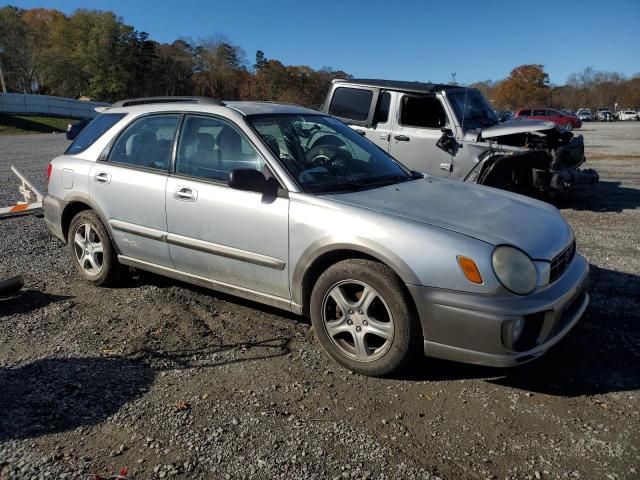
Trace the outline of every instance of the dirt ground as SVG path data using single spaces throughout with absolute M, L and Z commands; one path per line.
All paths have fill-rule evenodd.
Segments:
M 24 217 L 0 221 L 0 277 L 22 272 L 27 287 L 18 298 L 0 300 L 0 478 L 85 478 L 92 473 L 111 474 L 128 465 L 128 478 L 333 478 L 532 479 L 547 478 L 640 479 L 640 149 L 640 122 L 586 124 L 582 131 L 587 147 L 588 166 L 599 170 L 601 183 L 557 204 L 576 232 L 578 248 L 592 265 L 591 304 L 578 326 L 541 360 L 512 370 L 489 369 L 429 359 L 420 360 L 398 378 L 376 379 L 353 375 L 331 362 L 317 344 L 307 319 L 149 274 L 133 272 L 122 287 L 102 290 L 83 283 L 74 273 L 65 246 L 48 234 L 43 219 Z M 63 135 L 0 136 L 0 205 L 16 199 L 17 188 L 8 167 L 12 162 L 43 188 L 46 163 L 68 145 Z

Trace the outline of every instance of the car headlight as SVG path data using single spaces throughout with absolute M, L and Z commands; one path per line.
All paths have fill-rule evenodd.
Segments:
M 493 269 L 499 281 L 505 288 L 514 293 L 521 295 L 525 295 L 532 292 L 536 288 L 537 280 L 537 272 L 532 260 L 523 252 L 516 248 L 508 246 L 498 246 L 494 251 L 492 257 L 492 263 Z

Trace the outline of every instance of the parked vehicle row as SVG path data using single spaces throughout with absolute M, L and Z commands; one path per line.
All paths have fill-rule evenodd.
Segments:
M 317 339 L 331 357 L 346 368 L 368 375 L 387 375 L 406 363 L 413 353 L 483 365 L 515 366 L 539 357 L 571 331 L 587 307 L 588 262 L 576 252 L 574 233 L 557 209 L 545 203 L 506 191 L 444 179 L 411 170 L 388 154 L 392 143 L 412 147 L 397 155 L 430 168 L 429 154 L 447 151 L 448 173 L 459 171 L 454 159 L 460 158 L 461 170 L 474 159 L 455 155 L 459 148 L 494 157 L 492 164 L 509 171 L 538 160 L 546 170 L 548 150 L 555 148 L 554 161 L 582 160 L 582 142 L 554 125 L 524 120 L 501 125 L 478 90 L 390 84 L 336 83 L 329 97 L 329 110 L 360 122 L 353 130 L 334 117 L 301 107 L 261 102 L 223 102 L 200 98 L 155 98 L 118 102 L 91 121 L 63 154 L 50 162 L 48 192 L 42 204 L 49 231 L 68 244 L 69 257 L 80 277 L 96 285 L 114 285 L 130 266 L 310 316 Z M 533 150 L 523 147 L 535 139 L 545 145 Z M 388 142 L 380 149 L 368 139 Z
M 577 117 L 584 122 L 587 121 L 612 121 L 616 120 L 625 121 L 640 120 L 640 114 L 637 110 L 629 109 L 623 109 L 613 112 L 607 108 L 598 109 L 595 114 L 592 114 L 591 110 L 586 108 L 578 109 Z

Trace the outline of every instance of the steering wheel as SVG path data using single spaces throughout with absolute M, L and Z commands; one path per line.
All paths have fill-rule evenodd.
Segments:
M 310 149 L 306 155 L 306 163 L 311 167 L 324 167 L 335 175 L 346 176 L 351 176 L 352 173 L 350 164 L 352 160 L 351 154 L 347 151 L 332 145 L 318 145 Z

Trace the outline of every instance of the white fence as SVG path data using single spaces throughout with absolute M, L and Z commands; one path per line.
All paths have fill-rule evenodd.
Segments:
M 97 114 L 94 109 L 95 107 L 108 106 L 111 104 L 101 102 L 85 101 L 53 96 L 43 95 L 8 93 L 0 93 L 0 113 L 37 114 L 42 114 L 74 118 L 80 118 L 93 117 Z

